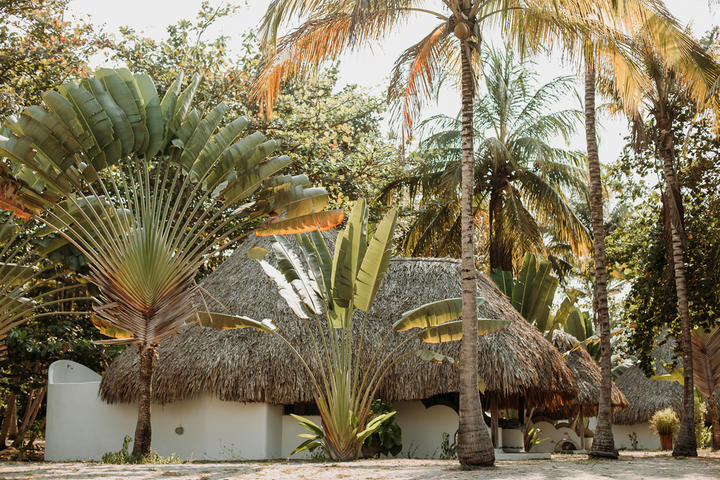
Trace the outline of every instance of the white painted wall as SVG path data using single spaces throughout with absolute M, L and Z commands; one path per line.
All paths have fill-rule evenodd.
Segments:
M 397 412 L 395 418 L 402 431 L 402 441 L 403 449 L 399 456 L 415 458 L 437 458 L 441 452 L 442 433 L 448 433 L 452 444 L 454 440 L 454 435 L 458 428 L 458 414 L 451 408 L 444 405 L 436 405 L 426 408 L 421 401 L 403 401 L 394 403 L 393 406 Z
M 208 395 L 197 399 L 178 402 L 167 405 L 152 405 L 153 448 L 164 456 L 174 453 L 185 459 L 206 460 L 235 460 L 277 458 L 280 453 L 279 439 L 282 426 L 282 407 L 258 403 L 223 402 Z M 99 460 L 105 452 L 120 450 L 125 435 L 133 436 L 137 415 L 137 404 L 108 405 L 98 398 L 100 376 L 80 364 L 68 361 L 57 361 L 49 367 L 49 379 L 45 460 Z M 175 433 L 178 427 L 182 427 L 182 434 Z
M 643 424 L 629 425 L 613 425 L 612 427 L 615 446 L 618 449 L 625 449 L 629 450 L 633 449 L 632 442 L 630 438 L 630 434 L 635 433 L 637 437 L 638 444 L 637 448 L 640 450 L 659 450 L 661 446 L 659 436 L 651 431 L 647 422 Z
M 530 451 L 532 453 L 551 453 L 555 451 L 559 444 L 566 442 L 571 442 L 578 451 L 584 448 L 578 435 L 571 429 L 567 427 L 556 428 L 552 423 L 544 421 L 534 423 L 534 427 L 540 430 L 539 439 L 547 438 L 547 440 L 533 446 Z
M 163 456 L 175 454 L 184 459 L 199 460 L 246 460 L 288 458 L 293 449 L 302 441 L 296 434 L 307 433 L 294 418 L 283 414 L 282 407 L 260 403 L 224 402 L 207 395 L 196 399 L 177 402 L 166 405 L 152 405 L 153 449 Z M 109 405 L 98 398 L 101 377 L 89 369 L 75 362 L 62 360 L 54 363 L 49 367 L 49 378 L 45 459 L 53 461 L 86 460 L 99 460 L 104 453 L 120 450 L 125 435 L 133 437 L 137 416 L 137 404 L 121 404 Z M 451 444 L 458 426 L 458 415 L 452 408 L 439 404 L 426 409 L 421 401 L 406 401 L 393 404 L 397 412 L 395 419 L 402 431 L 403 449 L 399 456 L 418 458 L 431 458 L 440 456 L 443 433 L 447 433 Z M 309 452 L 304 452 L 291 458 L 310 458 Z M 321 424 L 320 416 L 307 416 L 316 423 Z

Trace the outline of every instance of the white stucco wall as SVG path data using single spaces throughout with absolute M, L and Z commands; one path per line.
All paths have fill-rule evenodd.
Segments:
M 153 449 L 164 456 L 175 454 L 184 459 L 197 460 L 246 460 L 287 458 L 302 440 L 297 435 L 306 432 L 293 417 L 283 414 L 282 407 L 260 403 L 224 402 L 210 396 L 163 405 L 152 405 Z M 49 377 L 45 459 L 55 461 L 84 460 L 100 460 L 104 453 L 120 450 L 124 436 L 133 436 L 137 417 L 137 404 L 108 404 L 98 399 L 100 376 L 82 365 L 69 361 L 57 361 L 49 367 Z M 394 402 L 397 413 L 395 418 L 402 431 L 403 449 L 399 456 L 417 458 L 431 458 L 440 456 L 443 433 L 447 433 L 451 444 L 458 426 L 458 415 L 452 408 L 439 404 L 426 409 L 421 401 Z M 291 458 L 310 458 L 309 452 L 304 452 Z M 321 424 L 320 416 L 307 416 L 316 423 Z
M 633 432 L 637 435 L 638 449 L 643 450 L 660 450 L 660 439 L 658 435 L 650 431 L 648 422 L 644 424 L 628 425 L 613 425 L 612 428 L 616 449 L 625 449 L 629 450 L 634 449 L 630 437 Z
M 277 458 L 280 453 L 280 433 L 282 426 L 282 407 L 256 403 L 224 402 L 208 396 L 164 405 L 152 405 L 153 449 L 165 456 L 174 453 L 185 459 L 206 460 L 235 460 Z M 108 405 L 98 398 L 100 376 L 80 364 L 68 361 L 57 361 L 50 366 L 49 377 L 45 460 L 99 460 L 105 452 L 119 450 L 126 435 L 133 436 L 137 415 L 137 404 Z M 177 427 L 182 427 L 182 434 L 175 433 Z
M 436 405 L 426 408 L 421 401 L 403 401 L 394 403 L 393 406 L 397 412 L 395 418 L 402 431 L 402 441 L 403 449 L 399 456 L 415 458 L 437 458 L 441 452 L 442 433 L 448 433 L 450 443 L 454 442 L 454 435 L 458 428 L 458 415 L 452 408 L 442 405 Z

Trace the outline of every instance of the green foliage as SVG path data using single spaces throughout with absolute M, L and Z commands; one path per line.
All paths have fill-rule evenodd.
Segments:
M 379 425 L 378 429 L 369 436 L 363 446 L 363 454 L 366 450 L 374 456 L 381 455 L 392 456 L 396 456 L 402 451 L 402 432 L 394 417 L 392 417 Z M 371 405 L 370 419 L 393 412 L 393 408 L 390 403 L 376 398 Z
M 551 439 L 548 437 L 541 437 L 542 432 L 541 429 L 534 427 L 531 422 L 527 422 L 525 426 L 523 433 L 523 438 L 524 450 L 529 453 L 533 447 Z
M 195 96 L 194 105 L 208 108 L 224 101 L 232 115 L 251 117 L 260 132 L 277 140 L 293 161 L 288 171 L 294 174 L 307 174 L 313 184 L 324 184 L 329 191 L 331 207 L 339 207 L 362 198 L 374 198 L 380 184 L 400 172 L 397 148 L 384 135 L 381 123 L 386 106 L 385 99 L 354 85 L 337 88 L 338 70 L 334 66 L 302 81 L 283 84 L 272 119 L 259 117 L 257 104 L 249 96 L 248 87 L 256 77 L 261 61 L 257 38 L 251 32 L 240 33 L 241 47 L 237 56 L 231 53 L 228 46 L 229 36 L 208 37 L 208 32 L 218 20 L 236 15 L 239 7 L 221 3 L 216 6 L 203 2 L 195 19 L 180 21 L 168 27 L 166 38 L 159 40 L 151 39 L 130 27 L 121 28 L 119 37 L 110 44 L 110 57 L 130 66 L 133 71 L 145 71 L 157 82 L 160 90 L 165 90 L 173 80 L 178 69 L 203 74 L 203 81 Z
M 490 277 L 504 294 L 509 297 L 516 310 L 527 320 L 534 325 L 542 332 L 551 332 L 556 329 L 562 329 L 569 333 L 582 342 L 591 338 L 594 334 L 593 326 L 588 314 L 582 311 L 576 306 L 577 292 L 570 290 L 554 313 L 551 313 L 559 281 L 552 273 L 551 261 L 545 260 L 538 262 L 534 254 L 526 253 L 524 257 L 522 267 L 517 277 L 513 278 L 511 272 L 495 269 L 491 272 Z
M 309 375 L 316 390 L 315 401 L 323 421 L 321 427 L 302 417 L 295 417 L 310 433 L 301 435 L 306 439 L 294 452 L 321 447 L 332 460 L 349 460 L 358 458 L 363 442 L 395 413 L 389 412 L 370 417 L 372 400 L 386 372 L 397 359 L 377 351 L 370 361 L 362 365 L 352 352 L 364 346 L 367 312 L 371 307 L 389 266 L 397 213 L 394 209 L 380 221 L 371 236 L 368 231 L 368 211 L 364 200 L 360 199 L 350 214 L 345 229 L 337 235 L 334 255 L 331 255 L 323 237 L 318 231 L 296 236 L 304 262 L 287 239 L 275 236 L 273 252 L 277 261 L 277 268 L 264 259 L 267 252 L 262 249 L 250 250 L 249 255 L 258 261 L 265 272 L 277 286 L 280 294 L 297 317 L 306 324 L 307 340 L 313 347 L 311 358 L 304 358 L 287 338 L 283 336 L 282 324 L 274 332 L 287 343 Z M 359 335 L 355 333 L 353 326 L 356 309 L 365 312 Z M 310 362 L 320 366 L 319 372 L 309 368 Z
M 679 430 L 680 422 L 678 415 L 673 409 L 669 407 L 658 411 L 650 418 L 650 430 L 659 435 L 673 435 Z
M 653 177 L 659 172 L 653 143 L 643 144 L 643 148 L 636 152 L 630 142 L 623 155 L 612 168 L 611 187 L 618 193 L 618 197 L 634 214 L 626 216 L 609 234 L 607 240 L 609 261 L 624 274 L 631 286 L 624 302 L 623 322 L 633 327 L 628 346 L 631 351 L 638 353 L 641 367 L 651 374 L 652 359 L 650 354 L 659 335 L 668 328 L 671 335 L 678 335 L 680 327 L 677 315 L 675 287 L 664 244 L 660 185 L 656 185 Z M 706 118 L 694 119 L 694 111 L 687 103 L 673 123 L 677 175 L 681 183 L 687 243 L 685 257 L 689 299 L 690 318 L 693 325 L 710 327 L 720 318 L 720 271 L 717 267 L 720 249 L 720 191 L 716 188 L 720 181 L 720 160 L 715 153 L 720 147 L 720 140 L 713 135 L 710 121 Z M 654 138 L 657 129 L 653 119 L 644 125 L 646 138 Z
M 17 1 L 3 1 L 0 5 L 0 16 L 3 20 L 0 26 L 0 71 L 2 75 L 0 82 L 0 118 L 19 112 L 23 106 L 39 103 L 41 93 L 71 78 L 78 78 L 88 71 L 88 60 L 107 44 L 107 38 L 88 22 L 72 17 L 67 9 L 68 0 L 21 0 Z
M 462 316 L 462 298 L 451 298 L 425 304 L 404 313 L 398 321 L 393 325 L 393 329 L 399 332 L 419 328 L 418 338 L 427 343 L 441 343 L 460 340 L 462 336 L 462 320 L 456 320 Z M 480 318 L 477 322 L 478 336 L 486 335 L 503 329 L 511 325 L 509 320 L 501 320 Z M 421 358 L 435 363 L 444 361 L 442 355 L 426 351 L 419 351 Z M 485 302 L 484 298 L 477 298 L 478 306 Z M 451 363 L 455 361 L 447 357 Z
M 705 424 L 706 416 L 708 411 L 705 398 L 695 388 L 694 403 L 694 409 L 695 431 L 696 443 L 698 449 L 706 448 L 710 447 L 712 440 L 712 426 L 706 427 Z
M 450 443 L 450 434 L 446 432 L 442 432 L 439 458 L 444 460 L 455 459 L 457 458 L 457 451 L 455 445 Z
M 153 451 L 150 456 L 146 457 L 141 455 L 134 455 L 129 452 L 129 445 L 132 440 L 131 436 L 125 436 L 123 440 L 123 445 L 120 451 L 114 452 L 106 452 L 101 459 L 101 463 L 112 464 L 181 464 L 187 462 L 174 454 L 164 457 L 160 456 L 156 451 Z

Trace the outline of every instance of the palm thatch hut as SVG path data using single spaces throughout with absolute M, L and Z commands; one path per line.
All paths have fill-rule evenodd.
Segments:
M 160 344 L 152 391 L 154 402 L 164 405 L 209 395 L 223 401 L 248 402 L 288 406 L 295 411 L 313 401 L 313 388 L 308 376 L 288 347 L 279 337 L 252 330 L 217 330 L 193 326 Z M 450 364 L 429 364 L 411 352 L 419 348 L 434 350 L 459 359 L 459 342 L 430 346 L 414 339 L 399 347 L 412 332 L 395 333 L 390 327 L 405 312 L 425 303 L 461 295 L 460 262 L 450 259 L 416 258 L 394 258 L 367 320 L 365 346 L 359 354 L 361 362 L 367 362 L 377 348 L 386 353 L 398 347 L 393 357 L 403 356 L 390 369 L 376 396 L 397 404 L 401 402 L 446 398 L 459 390 L 458 370 Z M 573 375 L 560 354 L 538 331 L 521 317 L 508 300 L 485 275 L 479 274 L 477 295 L 486 299 L 478 310 L 481 317 L 510 319 L 512 323 L 507 329 L 480 338 L 478 347 L 479 369 L 486 386 L 486 397 L 493 406 L 517 408 L 521 398 L 528 407 L 561 408 L 574 402 L 578 391 Z M 282 334 L 309 362 L 311 368 L 317 368 L 305 324 L 294 315 L 257 262 L 246 256 L 249 249 L 256 246 L 270 249 L 270 239 L 250 237 L 232 255 L 202 282 L 203 304 L 212 311 L 240 314 L 260 320 L 270 318 L 277 324 Z M 136 400 L 138 390 L 138 357 L 135 350 L 129 348 L 118 357 L 103 375 L 99 396 L 107 403 L 128 403 Z M 360 329 L 361 321 L 355 321 L 355 328 Z
M 543 412 L 542 415 L 554 418 L 570 418 L 580 414 L 588 419 L 597 415 L 600 394 L 601 372 L 598 366 L 586 350 L 580 346 L 579 341 L 573 336 L 561 330 L 554 330 L 551 343 L 562 353 L 578 387 L 578 396 L 573 403 L 557 410 Z M 613 382 L 611 397 L 611 404 L 613 411 L 625 409 L 630 405 L 623 393 Z
M 617 378 L 616 384 L 624 394 L 628 401 L 629 407 L 622 411 L 614 412 L 613 423 L 619 425 L 633 425 L 647 423 L 656 411 L 669 407 L 680 413 L 682 408 L 683 387 L 678 383 L 673 381 L 658 381 L 650 378 L 635 364 Z M 670 363 L 673 358 L 674 339 L 668 339 L 664 344 L 656 346 L 653 351 L 654 365 L 657 374 L 666 373 L 661 362 Z
M 613 413 L 613 432 L 617 448 L 634 449 L 660 449 L 659 437 L 649 430 L 649 420 L 656 411 L 669 407 L 680 413 L 682 408 L 683 388 L 678 382 L 655 380 L 648 377 L 636 364 L 624 371 L 614 382 L 625 396 L 629 404 L 628 408 Z M 653 351 L 652 355 L 655 361 L 654 367 L 657 374 L 666 373 L 661 362 L 670 363 L 673 359 L 674 339 L 669 337 L 663 341 L 658 342 Z
M 217 330 L 201 327 L 191 327 L 160 344 L 153 389 L 154 402 L 163 404 L 194 398 L 208 391 L 222 400 L 241 402 L 260 402 L 289 405 L 313 401 L 313 388 L 306 373 L 280 338 L 252 330 Z M 485 275 L 478 274 L 478 295 L 486 301 L 478 308 L 481 317 L 511 319 L 513 324 L 505 330 L 480 338 L 478 347 L 479 369 L 486 384 L 486 394 L 497 394 L 502 406 L 515 406 L 518 398 L 523 396 L 528 406 L 561 407 L 574 401 L 578 392 L 573 375 L 556 349 L 519 315 L 506 298 Z M 296 318 L 258 264 L 247 256 L 247 251 L 254 246 L 269 247 L 269 239 L 253 237 L 244 242 L 237 251 L 202 282 L 205 303 L 210 310 L 244 315 L 257 319 L 272 318 L 283 334 L 307 360 L 311 358 L 312 349 L 303 322 Z M 391 326 L 403 313 L 424 303 L 461 295 L 460 263 L 452 259 L 417 258 L 394 258 L 368 318 L 365 354 L 368 360 L 391 330 Z M 432 365 L 414 355 L 410 355 L 394 364 L 378 394 L 389 401 L 423 399 L 459 390 L 458 371 L 451 365 Z M 138 359 L 134 349 L 127 349 L 105 372 L 101 386 L 101 398 L 110 403 L 136 401 L 138 389 Z M 410 342 L 398 351 L 398 355 L 420 348 L 434 350 L 459 359 L 459 342 L 437 345 L 422 344 L 419 340 Z M 383 348 L 389 352 L 412 332 L 391 333 Z

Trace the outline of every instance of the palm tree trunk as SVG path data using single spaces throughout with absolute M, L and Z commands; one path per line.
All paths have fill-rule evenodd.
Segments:
M 692 356 L 691 327 L 689 312 L 688 296 L 684 260 L 684 246 L 681 208 L 675 193 L 680 191 L 680 185 L 675 172 L 674 163 L 674 142 L 670 122 L 657 123 L 660 130 L 659 153 L 662 161 L 665 181 L 665 193 L 670 222 L 673 269 L 681 328 L 681 344 L 683 355 L 684 383 L 683 388 L 683 408 L 680 431 L 674 444 L 673 456 L 697 456 L 694 414 L 694 386 Z
M 597 424 L 592 446 L 589 454 L 594 457 L 611 458 L 619 458 L 615 448 L 611 420 L 611 391 L 612 387 L 610 325 L 607 295 L 607 273 L 605 249 L 605 236 L 603 220 L 603 202 L 601 173 L 595 126 L 595 74 L 593 65 L 586 65 L 585 80 L 585 121 L 590 189 L 590 203 L 592 220 L 595 269 L 597 320 L 600 327 L 601 347 L 601 382 Z
M 494 451 L 483 418 L 483 412 L 478 389 L 478 352 L 476 268 L 474 254 L 474 217 L 473 213 L 474 179 L 473 118 L 474 75 L 470 61 L 470 44 L 466 41 L 461 41 L 462 95 L 462 151 L 461 248 L 462 301 L 463 335 L 461 342 L 461 361 L 462 365 L 460 377 L 458 459 L 462 465 L 475 465 L 490 466 L 494 464 Z
M 513 272 L 513 259 L 512 255 L 513 251 L 512 245 L 504 230 L 503 215 L 503 197 L 500 191 L 493 190 L 490 195 L 489 208 L 489 229 L 490 233 L 489 244 L 489 261 L 490 271 L 497 268 L 504 271 Z
M 152 438 L 151 419 L 152 382 L 156 353 L 156 346 L 148 345 L 144 345 L 140 347 L 140 389 L 138 417 L 136 427 L 132 455 L 137 456 L 148 457 L 151 453 L 151 436 Z

